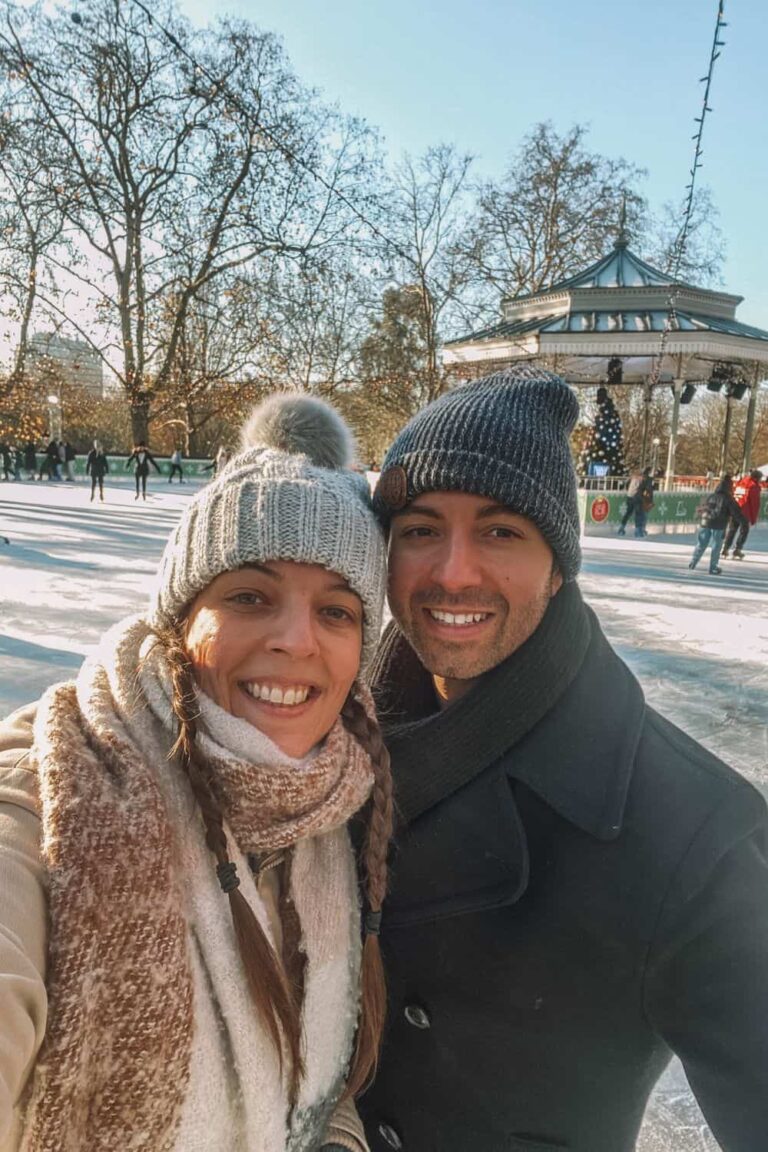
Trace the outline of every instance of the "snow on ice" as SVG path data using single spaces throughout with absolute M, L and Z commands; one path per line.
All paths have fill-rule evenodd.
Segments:
M 723 575 L 709 576 L 705 559 L 694 573 L 687 569 L 694 536 L 650 537 L 639 541 L 606 536 L 586 538 L 581 586 L 613 644 L 640 680 L 651 704 L 768 793 L 768 527 L 752 530 L 744 562 L 722 561 Z M 0 534 L 10 539 L 7 546 L 0 541 L 0 716 L 37 697 L 47 685 L 72 676 L 105 629 L 121 617 L 143 607 L 165 539 L 198 484 L 173 485 L 151 478 L 148 499 L 135 501 L 131 478 L 108 478 L 105 503 L 89 502 L 89 489 L 82 483 L 4 483 L 0 489 Z M 674 1063 L 652 1101 L 638 1148 L 642 1152 L 712 1152 L 718 1149 L 691 1097 L 679 1066 Z

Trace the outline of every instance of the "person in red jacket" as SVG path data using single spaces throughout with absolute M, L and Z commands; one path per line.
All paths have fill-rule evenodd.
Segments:
M 750 527 L 755 525 L 759 517 L 760 507 L 762 472 L 753 469 L 735 483 L 733 492 L 734 498 L 746 518 L 740 521 L 731 516 L 721 557 L 727 559 L 737 532 L 738 538 L 731 558 L 740 560 L 744 558 L 743 548 L 748 536 Z

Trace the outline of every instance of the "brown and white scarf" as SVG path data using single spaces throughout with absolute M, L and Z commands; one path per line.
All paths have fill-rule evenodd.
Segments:
M 133 618 L 114 628 L 74 682 L 57 686 L 43 696 L 36 723 L 33 756 L 39 771 L 43 855 L 49 874 L 49 1022 L 27 1096 L 21 1148 L 24 1152 L 219 1152 L 302 1152 L 317 1147 L 342 1085 L 357 1023 L 360 944 L 356 873 L 345 822 L 366 800 L 373 782 L 370 760 L 339 720 L 317 753 L 304 761 L 289 761 L 261 733 L 202 698 L 199 748 L 213 767 L 228 836 L 244 894 L 270 937 L 270 923 L 247 864 L 247 854 L 293 845 L 290 895 L 300 919 L 307 971 L 302 1016 L 307 1072 L 292 1114 L 273 1049 L 251 1004 L 234 937 L 228 901 L 221 891 L 188 782 L 167 756 L 172 730 L 168 673 L 143 618 Z

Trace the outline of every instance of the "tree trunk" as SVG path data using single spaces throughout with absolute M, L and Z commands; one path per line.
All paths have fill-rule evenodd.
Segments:
M 142 443 L 148 446 L 149 432 L 149 399 L 146 393 L 140 392 L 130 397 L 131 426 L 134 445 Z

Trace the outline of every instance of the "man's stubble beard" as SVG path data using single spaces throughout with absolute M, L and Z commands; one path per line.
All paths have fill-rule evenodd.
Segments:
M 465 596 L 461 598 L 460 605 L 478 611 L 493 610 L 500 625 L 486 641 L 470 647 L 461 641 L 440 641 L 422 634 L 415 622 L 420 620 L 422 610 L 432 601 L 449 610 L 451 597 L 433 595 L 419 598 L 418 602 L 411 605 L 411 622 L 406 621 L 393 611 L 396 620 L 423 665 L 431 675 L 451 680 L 467 680 L 476 678 L 504 661 L 523 644 L 536 631 L 548 607 L 553 594 L 553 575 L 538 596 L 524 605 L 514 608 L 501 598 L 470 604 Z

